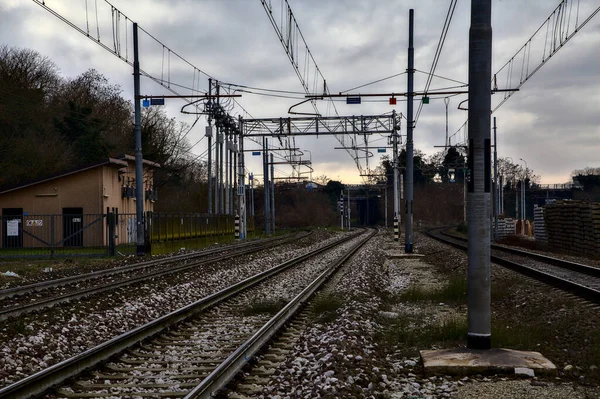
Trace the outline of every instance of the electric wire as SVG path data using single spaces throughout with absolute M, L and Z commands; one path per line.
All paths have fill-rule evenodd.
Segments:
M 437 67 L 446 38 L 454 13 L 458 0 L 451 0 L 444 24 L 433 59 L 429 74 L 426 81 L 425 88 L 423 92 L 427 94 L 431 84 L 435 71 Z M 413 127 L 416 127 L 419 118 L 423 107 L 424 102 L 419 102 L 419 106 L 416 115 L 413 119 Z

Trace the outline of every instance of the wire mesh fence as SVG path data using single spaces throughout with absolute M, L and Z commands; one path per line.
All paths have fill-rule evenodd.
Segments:
M 123 256 L 135 254 L 137 249 L 137 219 L 135 214 L 121 214 L 109 212 L 105 214 L 85 214 L 79 213 L 34 215 L 24 214 L 1 216 L 2 227 L 0 234 L 0 258 L 8 258 L 90 256 L 108 256 L 119 255 Z M 200 247 L 216 241 L 234 239 L 234 215 L 211 215 L 195 213 L 167 213 L 147 212 L 143 221 L 146 250 L 151 254 L 153 244 L 194 240 L 193 246 Z M 248 238 L 254 237 L 254 219 L 248 218 Z

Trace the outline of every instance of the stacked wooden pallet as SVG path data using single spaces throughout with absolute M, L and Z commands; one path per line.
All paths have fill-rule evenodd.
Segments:
M 584 201 L 557 201 L 544 207 L 544 217 L 548 240 L 550 246 L 558 249 L 583 255 L 597 256 L 600 252 L 600 204 Z
M 510 218 L 499 218 L 498 223 L 498 234 L 499 238 L 501 238 L 506 237 L 506 236 L 515 234 L 515 223 L 514 219 Z
M 547 237 L 544 220 L 544 208 L 535 206 L 534 209 L 534 236 L 536 241 L 547 242 L 548 237 Z

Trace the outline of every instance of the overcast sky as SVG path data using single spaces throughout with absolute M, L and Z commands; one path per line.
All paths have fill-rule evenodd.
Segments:
M 523 158 L 544 183 L 565 183 L 573 169 L 600 165 L 600 17 L 596 16 L 559 51 L 495 113 L 498 123 L 498 157 L 510 157 L 518 164 Z M 335 93 L 405 71 L 407 67 L 408 9 L 415 8 L 415 69 L 429 71 L 450 0 L 413 1 L 403 0 L 289 0 L 295 17 L 331 92 Z M 163 1 L 113 0 L 112 4 L 142 28 L 205 73 L 221 81 L 262 88 L 301 92 L 302 87 L 259 0 L 213 0 Z M 33 49 L 53 60 L 64 77 L 74 77 L 93 67 L 121 88 L 125 98 L 132 99 L 133 89 L 132 70 L 130 66 L 30 0 L 1 0 L 0 5 L 0 39 L 3 44 Z M 527 40 L 559 4 L 559 0 L 492 0 L 493 72 L 497 71 Z M 467 83 L 470 1 L 459 0 L 435 74 Z M 207 77 L 174 57 L 163 56 L 162 47 L 140 32 L 141 68 L 155 77 L 202 91 L 207 90 Z M 340 144 L 333 138 L 298 138 L 295 145 L 310 152 L 315 169 L 313 176 L 323 175 L 349 183 L 361 182 L 356 166 L 346 151 L 333 149 Z M 47 5 L 96 38 L 99 29 L 101 42 L 113 48 L 110 8 L 101 0 L 46 0 Z M 433 99 L 429 105 L 425 105 L 414 132 L 415 147 L 429 155 L 439 150 L 445 139 L 445 108 L 443 99 Z M 254 117 L 286 117 L 288 108 L 300 100 L 242 93 L 239 103 Z M 336 104 L 340 115 L 383 114 L 394 109 L 384 97 L 377 102 L 364 102 L 360 105 Z M 365 93 L 407 91 L 405 74 L 358 90 Z M 450 136 L 466 121 L 466 112 L 456 108 L 466 95 L 451 97 L 448 108 Z M 580 0 L 577 20 L 577 0 L 571 9 L 570 30 L 600 6 L 600 0 Z M 201 140 L 207 120 L 203 116 L 188 136 L 196 155 L 206 151 L 206 140 Z M 131 59 L 131 28 L 121 17 L 121 54 Z M 183 100 L 167 100 L 168 115 L 191 124 L 194 116 L 179 114 Z M 142 94 L 169 94 L 167 90 L 145 77 L 142 81 Z M 544 45 L 532 45 L 529 64 L 531 70 L 540 63 Z M 248 157 L 247 167 L 261 174 L 260 157 Z M 435 78 L 430 88 L 457 86 L 456 82 Z M 418 72 L 415 76 L 415 90 L 423 91 L 426 75 Z M 514 64 L 512 88 L 517 84 L 522 64 Z M 278 176 L 289 175 L 291 168 L 277 164 Z M 271 0 L 277 21 L 282 0 Z M 372 137 L 373 145 L 386 145 L 386 138 Z M 398 101 L 396 112 L 406 113 L 406 103 Z M 504 76 L 498 79 L 498 88 L 507 88 Z M 498 104 L 503 94 L 494 94 L 493 105 Z M 379 163 L 376 155 L 368 161 L 371 166 Z M 94 4 L 98 2 L 98 25 Z M 190 94 L 189 89 L 177 89 L 184 94 Z M 237 106 L 232 112 L 238 114 L 243 111 Z M 462 132 L 454 137 L 462 140 Z

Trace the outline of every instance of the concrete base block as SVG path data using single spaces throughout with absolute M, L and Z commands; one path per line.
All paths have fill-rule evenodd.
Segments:
M 421 254 L 411 253 L 405 253 L 404 251 L 400 250 L 387 250 L 386 249 L 385 254 L 388 259 L 402 259 L 421 258 L 425 256 L 426 255 Z
M 452 375 L 493 374 L 514 374 L 516 368 L 527 368 L 532 370 L 537 374 L 556 374 L 556 366 L 538 352 L 495 348 L 487 350 L 477 350 L 465 348 L 456 348 L 458 349 L 428 350 L 419 351 L 423 362 L 424 370 L 427 375 L 433 375 L 437 374 Z

